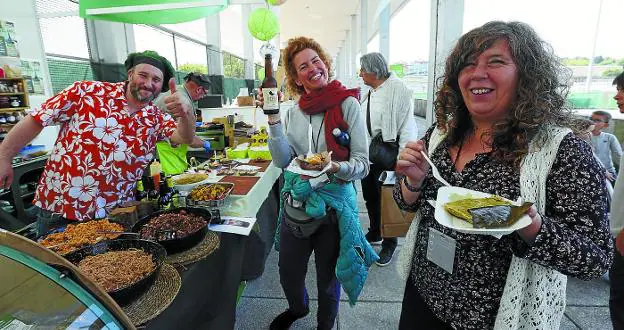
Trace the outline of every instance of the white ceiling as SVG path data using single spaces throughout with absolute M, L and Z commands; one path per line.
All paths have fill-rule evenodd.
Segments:
M 360 0 L 289 0 L 280 7 L 280 39 L 284 45 L 289 38 L 300 36 L 305 36 L 314 38 L 329 52 L 331 56 L 335 56 L 343 45 L 346 38 L 346 31 L 351 29 L 351 15 L 357 15 L 357 29 L 355 36 L 358 46 L 360 42 Z M 377 29 L 378 24 L 375 18 L 380 3 L 387 3 L 389 0 L 368 0 L 368 30 L 369 38 L 373 36 Z M 405 3 L 418 0 L 391 0 L 391 13 L 393 13 Z

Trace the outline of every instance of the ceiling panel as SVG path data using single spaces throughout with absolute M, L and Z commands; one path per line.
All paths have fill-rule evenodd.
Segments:
M 332 56 L 336 55 L 346 38 L 346 31 L 351 29 L 351 15 L 357 15 L 359 25 L 360 0 L 290 0 L 280 6 L 280 34 L 281 42 L 285 45 L 286 41 L 292 37 L 303 36 L 311 37 L 318 41 Z M 380 4 L 387 3 L 389 0 L 368 0 L 368 29 L 369 39 L 377 31 L 378 21 L 375 16 Z M 395 12 L 405 3 L 411 1 L 431 1 L 429 0 L 391 0 L 391 13 Z M 355 35 L 359 42 L 360 29 L 358 24 L 358 30 Z

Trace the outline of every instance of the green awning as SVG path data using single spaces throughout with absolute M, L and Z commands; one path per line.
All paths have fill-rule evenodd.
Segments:
M 228 0 L 80 0 L 80 16 L 86 19 L 103 20 L 126 23 L 158 25 L 159 24 L 172 24 L 190 21 L 215 14 L 228 7 Z

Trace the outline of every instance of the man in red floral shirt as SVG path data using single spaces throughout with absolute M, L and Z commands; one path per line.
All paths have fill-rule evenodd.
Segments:
M 174 71 L 169 61 L 152 51 L 130 54 L 125 63 L 128 74 L 128 81 L 116 83 L 92 81 L 79 81 L 42 104 L 40 109 L 34 111 L 14 127 L 0 146 L 0 188 L 9 187 L 13 177 L 11 159 L 47 125 L 60 125 L 60 132 L 40 180 L 33 204 L 41 209 L 38 216 L 38 235 L 42 235 L 51 228 L 65 224 L 73 220 L 79 221 L 105 217 L 111 209 L 133 198 L 136 181 L 141 177 L 146 167 L 153 158 L 156 142 L 167 139 L 175 143 L 189 143 L 193 140 L 195 125 L 194 112 L 174 93 L 165 100 L 166 108 L 177 120 L 153 105 L 152 101 L 162 92 L 170 88 L 175 92 Z

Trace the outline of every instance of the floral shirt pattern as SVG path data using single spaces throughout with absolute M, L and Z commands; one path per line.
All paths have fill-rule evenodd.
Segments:
M 151 104 L 131 115 L 126 111 L 125 82 L 113 83 L 90 81 L 74 82 L 74 84 L 45 102 L 40 109 L 32 113 L 33 118 L 43 126 L 60 125 L 60 131 L 49 160 L 47 162 L 36 192 L 34 204 L 69 219 L 82 220 L 105 217 L 109 210 L 133 198 L 135 183 L 142 175 L 146 167 L 153 158 L 156 142 L 170 137 L 176 129 L 176 123 L 172 118 Z
M 570 134 L 561 141 L 556 159 L 547 178 L 546 195 L 546 211 L 542 216 L 543 222 L 533 245 L 528 246 L 516 232 L 498 239 L 492 236 L 463 234 L 442 226 L 434 219 L 434 209 L 426 200 L 435 200 L 440 183 L 434 179 L 430 171 L 425 180 L 425 185 L 418 200 L 412 206 L 405 203 L 398 183 L 394 188 L 394 198 L 402 209 L 413 211 L 420 209 L 422 216 L 417 236 L 412 267 L 407 285 L 415 285 L 423 298 L 437 317 L 456 329 L 491 329 L 494 325 L 512 256 L 522 257 L 565 274 L 587 280 L 599 276 L 607 271 L 611 261 L 613 244 L 608 228 L 605 175 L 592 155 L 591 146 Z M 520 173 L 510 166 L 497 161 L 487 153 L 479 154 L 467 164 L 461 173 L 456 171 L 448 150 L 449 146 L 445 139 L 430 157 L 444 178 L 452 185 L 494 194 L 513 200 L 520 196 Z M 426 258 L 430 228 L 435 228 L 457 241 L 453 275 L 447 272 Z M 429 129 L 424 139 L 427 146 L 433 129 Z

